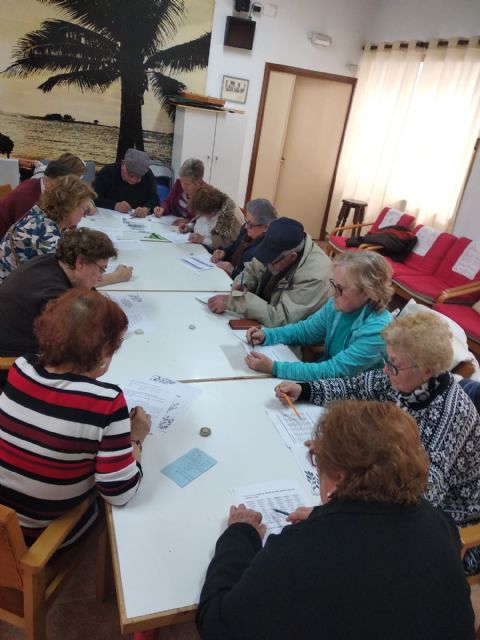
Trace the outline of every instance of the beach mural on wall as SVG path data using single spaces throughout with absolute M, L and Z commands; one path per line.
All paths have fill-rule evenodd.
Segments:
M 173 134 L 173 108 L 166 100 L 184 89 L 204 94 L 214 5 L 214 0 L 57 0 L 2 0 L 2 18 L 0 26 L 0 134 L 11 139 L 14 145 L 11 157 L 36 158 L 55 158 L 67 150 L 101 165 L 122 157 L 126 149 L 133 146 L 148 152 L 150 156 L 170 163 Z

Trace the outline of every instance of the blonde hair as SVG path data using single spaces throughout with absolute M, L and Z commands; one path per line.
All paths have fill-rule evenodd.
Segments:
M 344 267 L 348 273 L 349 278 L 353 286 L 367 295 L 371 305 L 376 311 L 380 311 L 386 308 L 393 294 L 392 279 L 392 270 L 388 262 L 380 254 L 370 251 L 360 251 L 356 252 L 346 252 L 340 255 L 334 260 L 333 267 Z
M 71 174 L 79 177 L 83 177 L 87 171 L 87 168 L 85 163 L 82 159 L 75 155 L 69 152 L 66 152 L 57 158 L 57 162 L 61 162 L 69 168 Z
M 381 334 L 387 345 L 396 348 L 407 355 L 410 360 L 422 370 L 430 369 L 433 375 L 438 375 L 449 369 L 453 358 L 452 335 L 447 324 L 434 314 L 427 311 L 402 315 L 394 320 L 384 328 Z
M 45 190 L 41 195 L 38 203 L 43 212 L 60 225 L 68 216 L 73 211 L 84 201 L 92 199 L 97 196 L 90 186 L 74 175 L 67 175 L 55 179 L 51 187 Z
M 341 471 L 345 478 L 336 486 L 335 495 L 339 499 L 415 504 L 426 489 L 429 465 L 428 455 L 421 444 L 417 423 L 412 417 L 393 403 L 371 401 L 341 400 L 329 404 L 317 427 L 313 444 L 318 469 L 328 475 Z

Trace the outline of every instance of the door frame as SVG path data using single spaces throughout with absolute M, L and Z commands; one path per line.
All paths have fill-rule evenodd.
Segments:
M 257 115 L 257 119 L 246 192 L 246 201 L 250 200 L 256 168 L 259 144 L 265 111 L 265 107 L 269 84 L 270 76 L 272 72 L 282 72 L 305 77 L 328 80 L 352 85 L 352 90 L 349 102 L 336 160 L 320 230 L 320 239 L 324 241 L 329 211 L 341 153 L 350 112 L 357 79 L 353 77 L 343 76 L 295 67 L 267 62 L 265 68 L 262 88 Z

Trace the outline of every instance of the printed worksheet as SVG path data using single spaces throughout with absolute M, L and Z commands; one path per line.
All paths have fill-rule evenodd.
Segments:
M 266 525 L 267 529 L 263 544 L 269 535 L 273 533 L 278 534 L 285 526 L 289 525 L 286 516 L 300 506 L 309 506 L 312 502 L 312 498 L 308 499 L 298 484 L 294 481 L 284 480 L 286 481 L 270 482 L 233 489 L 232 493 L 235 506 L 242 503 L 247 507 L 261 513 L 263 517 L 262 522 Z
M 152 425 L 164 433 L 173 423 L 178 416 L 190 406 L 201 391 L 196 387 L 163 377 L 155 374 L 149 381 L 133 379 L 127 382 L 122 388 L 130 409 L 138 405 L 143 407 L 152 417 Z
M 298 417 L 290 407 L 285 406 L 281 406 L 277 409 L 267 409 L 266 411 L 271 421 L 273 426 L 286 446 L 291 450 L 295 444 L 303 444 L 307 440 L 311 439 L 319 419 L 326 409 L 315 405 L 303 404 L 300 405 L 296 404 L 295 407 L 300 415 Z
M 239 331 L 237 330 L 233 332 L 240 341 L 242 346 L 246 353 L 250 353 L 253 351 L 264 355 L 275 361 L 288 362 L 295 362 L 299 360 L 295 354 L 290 349 L 287 345 L 281 344 L 262 346 L 264 345 L 257 345 L 253 346 L 249 343 L 247 341 L 245 337 L 245 331 Z
M 189 241 L 189 233 L 183 234 L 176 231 L 162 231 L 162 236 L 166 238 L 169 241 L 175 244 L 187 244 Z
M 115 242 L 115 246 L 118 251 L 145 251 L 146 249 L 144 244 L 139 240 L 130 240 L 120 239 Z
M 149 317 L 149 312 L 146 304 L 140 294 L 134 292 L 133 294 L 109 292 L 108 296 L 118 304 L 127 316 L 129 323 L 127 336 L 133 333 L 146 333 L 155 330 L 155 325 Z
M 212 269 L 217 266 L 211 263 L 209 257 L 207 259 L 203 256 L 189 255 L 191 256 L 180 258 L 181 262 L 185 264 L 192 269 L 196 271 L 203 271 Z

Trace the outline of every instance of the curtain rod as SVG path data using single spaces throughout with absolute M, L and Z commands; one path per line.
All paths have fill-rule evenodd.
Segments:
M 394 44 L 389 42 L 381 44 L 383 45 L 372 44 L 367 47 L 362 48 L 364 51 L 366 48 L 371 51 L 374 51 L 379 49 L 390 50 L 394 48 Z M 454 46 L 468 46 L 470 42 L 480 44 L 480 38 L 474 38 L 471 39 L 467 38 L 458 38 L 456 43 L 450 43 Z M 425 41 L 419 41 L 414 42 L 414 47 L 419 48 L 428 49 L 432 43 Z M 443 39 L 439 39 L 434 46 L 441 47 L 448 47 L 450 44 L 449 40 Z M 399 49 L 408 49 L 411 43 L 404 41 L 399 43 Z

